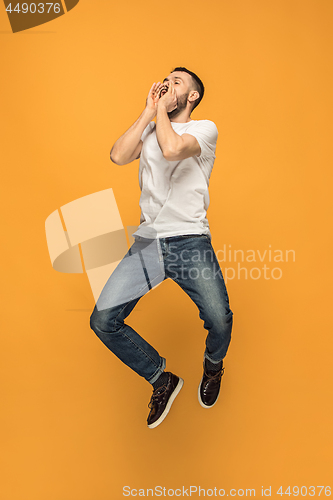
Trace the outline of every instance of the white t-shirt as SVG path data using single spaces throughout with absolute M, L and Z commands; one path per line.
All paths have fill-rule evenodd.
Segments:
M 185 123 L 170 122 L 173 129 L 179 135 L 185 133 L 193 135 L 197 140 L 201 148 L 201 154 L 178 161 L 169 161 L 164 158 L 156 138 L 156 125 L 154 121 L 150 122 L 144 131 L 141 138 L 143 142 L 140 158 L 139 175 L 139 182 L 142 193 L 140 199 L 141 214 L 140 225 L 134 235 L 150 238 L 161 238 L 178 235 L 197 234 L 206 234 L 210 236 L 209 226 L 206 214 L 209 204 L 209 195 L 208 191 L 209 181 L 215 158 L 215 154 L 218 132 L 215 123 L 209 120 L 192 120 Z

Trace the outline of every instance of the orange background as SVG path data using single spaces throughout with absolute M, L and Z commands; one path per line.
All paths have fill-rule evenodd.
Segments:
M 1 500 L 121 500 L 123 487 L 154 488 L 157 484 L 172 489 L 196 485 L 205 488 L 255 488 L 259 498 L 261 487 L 272 487 L 272 498 L 289 498 L 275 494 L 279 487 L 332 485 L 332 340 L 331 285 L 332 95 L 333 5 L 330 0 L 219 0 L 176 2 L 83 0 L 69 13 L 45 25 L 12 35 L 4 7 L 0 9 L 1 77 L 1 196 L 2 232 L 1 419 Z M 53 271 L 47 249 L 44 226 L 48 214 L 73 200 L 112 186 L 124 225 L 139 224 L 138 161 L 120 168 L 109 161 L 109 150 L 114 142 L 140 115 L 150 86 L 180 64 L 199 74 L 206 86 L 206 96 L 191 118 L 213 120 L 219 129 L 217 156 L 210 184 L 211 205 L 208 212 L 215 251 L 231 244 L 231 249 L 294 249 L 296 262 L 276 263 L 283 271 L 282 279 L 233 279 L 227 283 L 235 323 L 219 403 L 208 413 L 197 402 L 197 387 L 201 377 L 205 333 L 196 308 L 189 298 L 170 280 L 143 298 L 128 320 L 167 360 L 167 368 L 185 378 L 184 387 L 164 424 L 151 431 L 146 426 L 151 386 L 119 361 L 90 330 L 89 321 L 94 302 L 86 275 L 64 274 Z M 264 266 L 259 262 L 246 264 L 248 268 Z

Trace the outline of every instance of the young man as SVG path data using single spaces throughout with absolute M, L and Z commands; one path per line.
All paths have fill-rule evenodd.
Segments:
M 140 204 L 141 212 L 140 226 L 134 234 L 135 242 L 110 277 L 97 302 L 91 317 L 91 328 L 112 352 L 153 386 L 153 393 L 149 404 L 148 427 L 153 429 L 163 421 L 183 384 L 183 379 L 165 370 L 166 360 L 133 329 L 124 322 L 142 296 L 167 278 L 173 279 L 197 305 L 207 333 L 203 375 L 198 390 L 198 400 L 203 408 L 212 408 L 219 396 L 221 380 L 224 371 L 223 362 L 230 342 L 233 317 L 222 273 L 211 243 L 211 237 L 206 212 L 209 204 L 208 185 L 215 158 L 217 135 L 216 125 L 208 120 L 191 120 L 190 115 L 203 97 L 204 87 L 197 75 L 183 67 L 177 67 L 162 82 L 154 83 L 149 92 L 145 109 L 137 120 L 116 142 L 111 151 L 111 160 L 118 165 L 125 165 L 140 157 L 139 177 L 141 192 Z M 188 358 L 190 351 L 183 354 Z

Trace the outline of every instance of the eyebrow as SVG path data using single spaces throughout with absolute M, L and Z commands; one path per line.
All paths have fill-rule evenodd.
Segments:
M 182 81 L 183 81 L 182 78 L 176 76 L 175 78 L 174 76 L 174 79 L 178 79 Z M 167 77 L 163 80 L 163 84 L 165 81 L 169 81 Z

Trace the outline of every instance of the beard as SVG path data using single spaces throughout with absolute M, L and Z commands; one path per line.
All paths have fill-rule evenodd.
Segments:
M 173 118 L 177 116 L 185 109 L 186 109 L 187 103 L 187 99 L 189 95 L 189 91 L 188 93 L 182 94 L 177 100 L 177 107 L 173 110 L 172 111 L 167 113 L 169 118 Z

